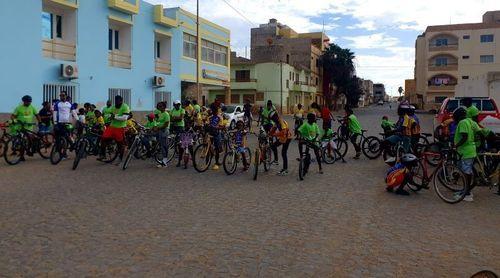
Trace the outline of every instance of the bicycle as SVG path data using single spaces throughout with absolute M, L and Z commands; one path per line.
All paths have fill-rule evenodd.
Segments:
M 34 153 L 38 153 L 43 159 L 48 159 L 50 156 L 50 150 L 54 140 L 52 134 L 46 133 L 42 134 L 37 132 L 34 132 L 26 128 L 26 126 L 33 126 L 36 124 L 17 122 L 14 124 L 19 126 L 19 131 L 4 143 L 4 160 L 10 165 L 16 165 L 20 163 L 24 157 L 25 152 L 29 156 L 33 156 Z
M 180 140 L 179 144 L 181 148 L 183 151 L 182 160 L 184 164 L 184 169 L 187 169 L 187 166 L 190 160 L 192 160 L 193 154 L 193 148 L 195 140 L 197 140 L 195 132 L 191 129 L 189 129 L 189 130 L 182 133 L 179 135 Z
M 300 153 L 299 172 L 299 181 L 303 181 L 309 170 L 310 165 L 312 161 L 311 157 L 310 150 L 315 148 L 319 142 L 315 141 L 306 140 L 302 140 L 302 142 L 305 142 L 305 150 L 302 150 L 304 151 Z
M 376 159 L 382 154 L 381 141 L 378 137 L 374 136 L 366 136 L 365 134 L 368 130 L 361 130 L 359 145 L 363 154 L 369 159 Z M 347 146 L 347 142 L 351 137 L 352 135 L 348 128 L 346 119 L 342 117 L 337 117 L 337 121 L 341 124 L 340 125 L 337 131 L 339 139 L 344 140 Z M 347 147 L 346 147 L 344 153 L 343 158 L 347 152 Z
M 7 129 L 9 126 L 10 125 L 6 122 L 7 123 L 0 123 L 0 156 L 3 156 L 4 154 L 5 147 L 5 143 L 12 137 L 7 130 Z
M 500 158 L 500 152 L 482 152 L 478 153 L 473 165 L 474 178 L 472 184 L 479 186 L 489 186 L 490 188 L 497 187 L 497 192 L 494 194 L 500 195 L 500 170 L 499 166 Z
M 336 161 L 341 160 L 345 163 L 346 162 L 343 155 L 339 152 L 339 149 L 337 144 L 334 139 L 330 139 L 332 140 L 325 141 L 321 141 L 321 156 L 323 160 L 326 164 L 334 164 Z
M 215 149 L 213 136 L 208 132 L 206 132 L 203 139 L 203 143 L 200 144 L 195 148 L 193 157 L 194 157 L 193 161 L 193 165 L 196 171 L 200 172 L 204 172 L 208 170 L 216 153 Z M 229 147 L 228 144 L 228 133 L 225 131 L 221 131 L 222 134 L 218 134 L 218 136 L 221 136 L 221 148 L 219 151 L 219 155 L 221 155 L 227 151 Z
M 101 135 L 93 131 L 89 128 L 85 127 L 86 132 L 78 139 L 76 144 L 75 151 L 75 158 L 72 166 L 72 170 L 76 170 L 81 160 L 86 158 L 89 156 L 98 156 L 101 148 Z M 117 159 L 118 155 L 118 147 L 117 143 L 113 140 L 107 145 L 102 162 L 107 163 L 111 163 Z
M 234 174 L 240 161 L 247 167 L 250 163 L 251 159 L 251 150 L 247 147 L 242 148 L 237 146 L 233 139 L 229 145 L 230 145 L 229 149 L 224 156 L 223 161 L 223 167 L 226 174 L 230 175 Z
M 157 164 L 161 164 L 163 159 L 163 155 L 162 157 L 160 142 L 157 141 L 155 135 L 151 134 L 151 130 L 146 128 L 142 124 L 136 123 L 138 128 L 138 132 L 136 133 L 132 143 L 126 154 L 125 159 L 122 165 L 122 169 L 125 170 L 127 169 L 132 159 L 135 158 L 144 160 L 148 158 L 153 158 Z M 148 146 L 146 145 L 146 141 L 150 145 Z
M 50 161 L 52 165 L 56 165 L 66 156 L 68 151 L 70 152 L 76 149 L 76 140 L 74 140 L 72 134 L 74 130 L 71 124 L 67 123 L 69 124 L 64 124 L 65 134 L 62 136 L 56 136 L 55 140 L 55 144 L 53 146 L 51 150 L 50 157 Z
M 272 162 L 273 160 L 272 155 L 271 140 L 262 126 L 260 126 L 259 134 L 251 132 L 256 135 L 258 140 L 258 146 L 255 151 L 255 155 L 253 161 L 254 169 L 253 176 L 253 180 L 257 180 L 259 172 L 259 168 L 260 164 L 262 164 L 265 172 L 268 172 L 271 168 Z
M 428 189 L 432 180 L 434 189 L 439 198 L 440 198 L 447 203 L 454 204 L 463 200 L 468 187 L 466 178 L 462 171 L 456 166 L 457 155 L 454 151 L 448 150 L 444 150 L 442 154 L 438 154 L 431 152 L 423 152 L 416 165 L 410 169 L 410 181 L 408 182 L 408 186 L 412 191 L 417 192 L 424 188 Z M 430 156 L 432 157 L 440 155 L 442 158 L 437 167 L 429 174 L 429 165 L 427 157 Z

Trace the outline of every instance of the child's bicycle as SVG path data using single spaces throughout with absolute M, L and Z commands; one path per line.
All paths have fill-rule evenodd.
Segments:
M 262 164 L 265 172 L 268 172 L 271 168 L 272 163 L 273 159 L 272 157 L 271 140 L 267 134 L 262 126 L 261 126 L 258 134 L 252 132 L 252 134 L 256 135 L 258 139 L 258 146 L 255 151 L 255 155 L 253 161 L 254 166 L 253 173 L 253 180 L 257 180 L 259 172 L 259 165 Z
M 185 168 L 186 170 L 190 160 L 192 160 L 193 154 L 193 147 L 195 140 L 195 133 L 191 127 L 190 129 L 180 134 L 179 137 L 180 142 L 179 143 L 181 149 L 183 150 L 182 159 L 184 170 Z
M 339 151 L 339 149 L 336 141 L 332 138 L 333 139 L 322 140 L 321 143 L 321 153 L 323 161 L 327 164 L 334 164 L 337 160 L 341 160 L 345 163 L 344 157 Z
M 101 134 L 95 133 L 91 128 L 84 126 L 80 127 L 85 130 L 85 133 L 80 136 L 76 143 L 75 154 L 75 158 L 73 161 L 72 169 L 76 170 L 78 166 L 82 159 L 85 159 L 89 156 L 98 156 L 101 149 Z M 108 143 L 104 153 L 104 158 L 101 162 L 107 163 L 111 163 L 117 159 L 118 155 L 118 144 L 113 140 Z
M 309 170 L 310 165 L 312 161 L 310 150 L 315 148 L 319 142 L 315 141 L 306 140 L 302 140 L 305 144 L 305 148 L 301 154 L 299 160 L 300 160 L 299 165 L 299 180 L 302 181 L 307 174 Z
M 227 175 L 231 175 L 235 173 L 239 162 L 241 161 L 246 168 L 249 165 L 251 160 L 251 150 L 247 147 L 238 147 L 235 143 L 233 139 L 229 144 L 229 149 L 224 156 L 223 161 L 223 166 L 224 170 Z

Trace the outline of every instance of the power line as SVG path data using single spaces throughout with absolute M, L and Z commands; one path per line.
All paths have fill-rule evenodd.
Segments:
M 258 25 L 254 23 L 249 19 L 242 13 L 237 9 L 231 5 L 228 1 L 225 0 L 221 0 L 225 3 L 239 15 L 253 26 L 257 26 Z

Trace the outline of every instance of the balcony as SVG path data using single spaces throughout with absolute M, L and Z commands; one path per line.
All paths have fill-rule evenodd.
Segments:
M 449 84 L 447 85 L 429 85 L 428 87 L 428 91 L 437 92 L 451 92 L 455 91 L 455 88 L 456 84 Z
M 67 8 L 76 9 L 78 8 L 78 0 L 43 0 L 47 3 L 54 3 L 54 4 L 62 6 Z
M 167 27 L 175 27 L 178 25 L 178 21 L 177 14 L 175 14 L 175 18 L 171 18 L 166 15 L 166 10 L 164 10 L 163 5 L 155 5 L 154 10 L 154 22 L 158 24 L 163 25 Z
M 437 65 L 435 64 L 431 64 L 428 66 L 428 70 L 431 71 L 457 71 L 458 69 L 458 64 L 456 63 L 452 63 L 448 64 L 441 64 Z
M 131 69 L 131 54 L 126 52 L 115 50 L 109 51 L 108 58 L 109 66 L 114 67 L 127 69 Z
M 139 10 L 139 6 L 140 0 L 108 0 L 108 5 L 109 7 L 128 14 L 138 14 Z
M 446 45 L 429 44 L 429 51 L 433 52 L 436 51 L 457 51 L 458 49 L 458 43 L 450 43 Z
M 157 58 L 156 60 L 155 58 L 155 71 L 158 73 L 167 74 L 171 74 L 171 64 L 169 61 Z
M 231 89 L 236 90 L 257 90 L 257 79 L 231 79 Z
M 43 56 L 49 58 L 68 61 L 76 61 L 76 44 L 57 39 L 42 39 L 42 48 Z

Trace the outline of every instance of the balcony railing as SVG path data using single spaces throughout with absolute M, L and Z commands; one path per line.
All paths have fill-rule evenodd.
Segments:
M 114 67 L 129 69 L 131 69 L 131 54 L 129 53 L 116 50 L 111 50 L 113 51 L 109 51 L 108 58 L 109 66 Z
M 430 64 L 428 68 L 429 71 L 457 71 L 458 69 L 458 63 L 449 63 L 445 65 L 443 64 L 436 65 L 438 64 Z
M 231 79 L 231 82 L 257 82 L 257 79 L 245 78 L 238 78 L 234 79 Z
M 55 3 L 55 4 L 74 9 L 77 9 L 78 7 L 78 0 L 49 0 L 49 2 Z
M 108 6 L 115 9 L 125 13 L 132 14 L 138 14 L 139 10 L 140 0 L 108 0 Z
M 458 43 L 450 43 L 446 45 L 443 45 L 429 44 L 429 51 L 454 51 L 458 50 Z
M 169 61 L 161 59 L 156 59 L 155 62 L 155 70 L 157 73 L 170 74 L 171 74 L 171 64 Z
M 50 40 L 44 39 L 42 42 L 42 48 L 43 56 L 45 57 L 62 60 L 69 61 L 76 61 L 76 47 L 75 43 L 68 42 L 60 40 L 48 39 Z
M 446 85 L 429 85 L 428 88 L 429 91 L 454 91 L 455 89 L 456 84 L 448 84 Z

